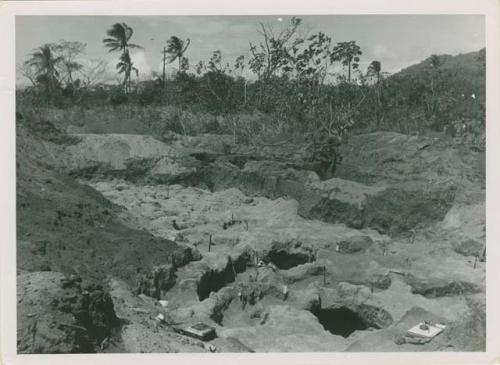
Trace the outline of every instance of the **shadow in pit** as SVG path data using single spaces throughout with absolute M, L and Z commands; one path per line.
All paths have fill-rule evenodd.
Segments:
M 368 323 L 355 312 L 346 307 L 337 308 L 315 309 L 312 313 L 318 318 L 319 322 L 323 325 L 324 329 L 335 335 L 339 335 L 346 338 L 352 334 L 355 330 L 365 330 L 370 327 Z
M 384 309 L 375 306 L 362 304 L 351 308 L 345 306 L 324 308 L 316 308 L 311 311 L 318 319 L 321 324 L 323 325 L 324 329 L 335 335 L 346 337 L 350 336 L 355 330 L 366 330 L 370 328 L 379 329 L 386 328 L 393 323 L 392 316 Z
M 309 254 L 305 253 L 298 252 L 294 253 L 288 252 L 284 250 L 272 250 L 268 256 L 269 260 L 274 264 L 281 270 L 287 270 L 299 265 L 305 264 L 306 263 L 314 261 Z

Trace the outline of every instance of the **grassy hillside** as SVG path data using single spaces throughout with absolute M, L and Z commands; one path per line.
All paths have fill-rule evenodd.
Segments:
M 441 63 L 443 69 L 457 71 L 468 76 L 473 76 L 480 81 L 484 75 L 484 65 L 485 49 L 482 50 L 453 56 L 445 54 L 441 55 L 437 55 Z M 393 76 L 419 75 L 431 66 L 431 58 L 429 57 L 421 62 L 402 69 L 400 72 L 393 74 Z
M 479 141 L 484 133 L 485 109 L 485 49 L 479 51 L 455 56 L 445 55 L 434 55 L 419 63 L 406 68 L 384 80 L 381 87 L 380 109 L 381 116 L 377 114 L 378 124 L 387 124 L 390 129 L 406 133 L 418 132 L 423 133 L 429 130 L 443 132 L 453 137 L 470 137 Z

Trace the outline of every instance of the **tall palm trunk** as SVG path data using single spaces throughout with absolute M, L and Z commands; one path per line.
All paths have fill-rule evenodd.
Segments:
M 130 65 L 127 65 L 126 68 L 124 75 L 124 80 L 123 82 L 125 95 L 129 93 L 130 84 L 129 86 L 130 72 Z M 128 47 L 124 47 L 123 51 L 123 55 L 128 55 L 128 59 L 130 59 Z M 123 58 L 126 59 L 126 57 Z
M 246 107 L 247 103 L 247 81 L 245 78 L 244 83 L 244 104 Z

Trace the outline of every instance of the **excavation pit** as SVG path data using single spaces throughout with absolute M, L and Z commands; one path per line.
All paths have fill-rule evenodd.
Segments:
M 318 319 L 321 324 L 323 325 L 324 329 L 335 335 L 339 335 L 345 338 L 349 337 L 354 332 L 358 330 L 367 330 L 370 326 L 355 312 L 346 307 L 317 309 L 313 313 Z
M 278 250 L 276 251 L 271 251 L 268 256 L 270 261 L 277 267 L 281 270 L 287 270 L 299 265 L 300 265 L 313 261 L 310 255 L 306 253 L 299 253 L 301 252 L 293 253 L 289 252 L 285 250 Z
M 200 279 L 197 288 L 197 294 L 200 302 L 209 297 L 210 293 L 219 291 L 221 289 L 229 283 L 235 281 L 235 273 L 232 267 L 232 262 L 224 271 L 220 272 L 214 271 L 210 271 L 203 275 Z

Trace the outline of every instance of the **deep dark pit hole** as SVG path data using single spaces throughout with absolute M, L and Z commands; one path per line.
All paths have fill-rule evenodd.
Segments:
M 311 256 L 306 253 L 291 253 L 285 250 L 272 250 L 268 256 L 269 260 L 281 270 L 287 270 L 299 265 L 301 265 L 312 261 Z
M 367 330 L 370 326 L 355 312 L 346 307 L 317 309 L 311 312 L 318 318 L 324 329 L 335 335 L 339 335 L 346 338 L 352 334 L 355 330 Z
M 232 262 L 224 269 L 224 270 L 220 272 L 216 271 L 210 271 L 206 273 L 201 277 L 197 287 L 197 292 L 199 300 L 202 301 L 207 298 L 208 298 L 211 292 L 216 292 L 235 280 L 236 274 Z

